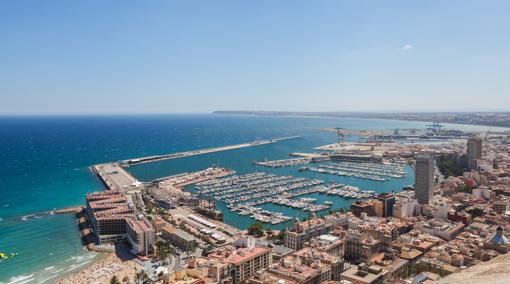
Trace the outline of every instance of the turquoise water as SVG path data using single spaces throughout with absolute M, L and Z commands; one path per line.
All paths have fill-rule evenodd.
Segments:
M 282 141 L 277 143 L 258 146 L 183 158 L 175 160 L 167 160 L 154 163 L 137 165 L 127 170 L 141 180 L 146 181 L 176 173 L 201 170 L 215 164 L 235 170 L 237 174 L 244 174 L 259 171 L 281 175 L 290 175 L 312 179 L 319 179 L 327 182 L 336 182 L 356 186 L 363 190 L 373 190 L 377 192 L 400 192 L 404 186 L 414 183 L 414 174 L 411 167 L 406 166 L 407 175 L 400 179 L 392 179 L 382 182 L 352 177 L 346 177 L 323 174 L 306 171 L 302 172 L 297 171 L 303 165 L 279 168 L 270 168 L 252 165 L 251 160 L 282 159 L 289 158 L 289 152 L 314 152 L 313 148 L 335 141 L 335 135 L 313 132 L 303 132 L 303 136 L 295 139 Z M 229 210 L 223 202 L 218 202 L 217 206 L 224 214 L 224 221 L 229 224 L 242 229 L 246 228 L 255 220 L 247 216 L 243 216 Z M 332 209 L 347 208 L 355 199 L 345 199 L 337 196 L 315 193 L 299 197 L 312 197 L 317 199 L 317 204 L 328 200 L 333 202 Z M 308 212 L 276 204 L 269 203 L 258 206 L 266 210 L 283 213 L 288 216 L 301 218 L 309 216 Z M 265 228 L 282 229 L 286 224 L 273 225 L 265 224 Z M 193 185 L 186 188 L 193 192 Z
M 48 213 L 51 209 L 83 204 L 85 193 L 103 189 L 102 185 L 87 168 L 92 164 L 136 157 L 234 144 L 256 140 L 301 134 L 302 138 L 264 146 L 247 148 L 171 161 L 164 161 L 129 169 L 144 180 L 190 170 L 198 170 L 213 164 L 234 168 L 240 173 L 254 171 L 253 167 L 247 162 L 253 159 L 271 159 L 286 158 L 290 151 L 309 151 L 311 147 L 334 142 L 336 134 L 320 132 L 312 129 L 322 127 L 339 127 L 357 129 L 418 128 L 427 124 L 419 122 L 381 120 L 282 117 L 224 116 L 203 114 L 199 115 L 129 116 L 112 116 L 82 117 L 78 116 L 30 117 L 0 117 L 0 252 L 19 253 L 16 257 L 0 263 L 0 283 L 48 282 L 56 276 L 85 264 L 93 258 L 95 254 L 83 251 L 73 217 L 69 215 L 56 216 Z M 360 180 L 344 182 L 357 185 L 364 189 L 387 191 L 400 188 L 401 184 L 373 184 L 369 181 Z M 235 218 L 226 214 L 226 221 L 243 228 L 250 220 Z M 271 170 L 277 173 L 295 174 L 295 169 L 288 168 Z M 340 200 L 335 206 L 346 206 Z M 318 178 L 328 181 L 327 175 Z M 403 185 L 410 184 L 406 180 Z

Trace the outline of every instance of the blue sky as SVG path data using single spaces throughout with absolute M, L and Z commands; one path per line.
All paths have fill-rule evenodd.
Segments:
M 189 1 L 56 1 L 0 1 L 0 114 L 47 113 L 146 113 L 205 112 L 228 109 L 310 111 L 435 111 L 510 110 L 510 1 Z

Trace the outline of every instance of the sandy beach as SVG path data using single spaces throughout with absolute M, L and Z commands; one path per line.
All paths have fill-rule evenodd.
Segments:
M 131 280 L 133 279 L 137 271 L 141 269 L 141 266 L 133 260 L 133 257 L 126 254 L 119 255 L 118 253 L 108 253 L 103 258 L 80 270 L 55 281 L 56 284 L 97 283 L 109 283 L 114 274 L 121 283 L 126 276 Z

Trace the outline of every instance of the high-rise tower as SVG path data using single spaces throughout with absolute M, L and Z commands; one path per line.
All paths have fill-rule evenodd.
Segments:
M 428 204 L 433 196 L 434 174 L 434 158 L 432 154 L 421 154 L 416 157 L 415 183 L 416 198 L 419 204 Z
M 469 170 L 476 169 L 476 161 L 477 159 L 481 159 L 482 153 L 482 139 L 480 138 L 469 138 L 467 142 L 467 167 Z

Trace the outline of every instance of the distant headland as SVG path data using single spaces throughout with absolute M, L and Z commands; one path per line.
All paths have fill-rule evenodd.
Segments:
M 474 125 L 480 125 L 500 127 L 510 127 L 510 112 L 379 112 L 310 112 L 288 111 L 254 111 L 232 110 L 222 110 L 218 111 L 214 111 L 213 114 L 236 115 L 249 115 L 272 116 L 301 116 L 320 117 L 343 118 L 359 118 L 382 119 L 411 120 L 409 121 L 435 121 L 443 123 L 465 124 Z

